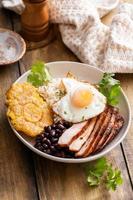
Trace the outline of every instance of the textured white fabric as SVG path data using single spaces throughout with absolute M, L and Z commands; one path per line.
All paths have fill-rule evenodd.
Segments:
M 119 13 L 113 17 L 112 23 L 110 27 L 110 31 L 106 49 L 105 50 L 105 55 L 103 67 L 103 70 L 111 72 L 128 73 L 133 73 L 133 5 L 129 4 L 122 4 L 119 9 L 118 12 Z
M 67 0 L 69 1 L 63 0 L 51 0 L 50 2 L 49 0 L 49 5 L 51 13 L 50 18 L 53 23 L 57 23 L 61 24 L 59 26 L 63 41 L 77 56 L 81 61 L 89 64 L 95 66 L 99 67 L 101 65 L 101 61 L 103 60 L 104 45 L 107 41 L 108 33 L 110 28 L 101 23 L 98 12 L 94 5 L 87 0 Z
M 119 0 L 89 0 L 89 2 L 93 4 L 98 10 L 100 18 L 101 17 L 102 17 L 109 13 L 112 9 L 116 8 L 119 2 Z
M 108 72 L 116 72 L 133 73 L 133 5 L 129 4 L 123 4 L 119 7 L 118 12 L 113 18 L 111 25 L 109 26 L 104 25 L 101 21 L 100 18 L 105 15 L 117 6 L 119 1 L 117 0 L 49 0 L 48 2 L 50 14 L 50 18 L 51 22 L 59 24 L 59 27 L 61 34 L 63 42 L 74 52 L 81 61 L 89 64 L 99 68 Z M 20 8 L 22 5 L 22 11 L 24 6 L 22 4 L 21 0 L 15 0 L 11 2 L 20 1 Z M 15 9 L 16 13 L 18 11 Z M 7 0 L 3 0 L 3 2 Z

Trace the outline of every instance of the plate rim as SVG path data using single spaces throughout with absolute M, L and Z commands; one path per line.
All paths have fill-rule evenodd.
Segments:
M 7 116 L 8 120 L 8 121 L 12 129 L 15 134 L 20 140 L 24 144 L 31 150 L 35 153 L 45 158 L 49 159 L 53 161 L 65 163 L 83 163 L 92 161 L 97 159 L 103 156 L 104 156 L 112 150 L 123 141 L 123 140 L 127 134 L 131 124 L 131 108 L 127 97 L 124 92 L 122 88 L 121 87 L 121 92 L 124 98 L 127 105 L 128 111 L 128 123 L 125 131 L 122 137 L 112 146 L 111 146 L 104 151 L 105 152 L 100 152 L 92 157 L 80 158 L 76 159 L 72 158 L 62 158 L 53 156 L 40 151 L 40 150 L 37 149 L 31 144 L 27 141 L 20 135 L 18 131 L 16 131 L 11 123 L 9 118 Z M 45 64 L 48 65 L 52 63 L 52 64 L 57 63 L 55 64 L 61 63 L 63 64 L 65 62 L 65 63 L 76 64 L 80 64 L 90 68 L 96 69 L 96 70 L 101 72 L 104 73 L 104 71 L 95 67 L 89 65 L 84 63 L 69 61 L 55 61 L 53 62 L 49 62 Z M 29 70 L 28 70 L 19 77 L 14 83 L 17 83 L 31 71 Z

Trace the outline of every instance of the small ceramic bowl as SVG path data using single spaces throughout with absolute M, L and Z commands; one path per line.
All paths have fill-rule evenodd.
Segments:
M 24 54 L 26 50 L 26 45 L 22 37 L 18 34 L 17 33 L 7 29 L 1 28 L 0 29 L 0 65 L 5 65 L 13 63 L 21 59 Z
M 35 139 L 30 138 L 23 134 L 16 131 L 10 122 L 10 119 L 8 119 L 12 129 L 18 138 L 29 148 L 34 152 L 48 159 L 60 162 L 69 163 L 80 163 L 95 160 L 103 156 L 109 152 L 117 146 L 123 140 L 127 133 L 131 122 L 131 115 L 130 108 L 127 97 L 125 95 L 123 91 L 121 89 L 121 93 L 118 106 L 120 110 L 120 112 L 124 118 L 125 122 L 123 127 L 119 133 L 114 139 L 114 140 L 109 143 L 106 147 L 99 152 L 93 155 L 91 155 L 85 158 L 80 158 L 76 159 L 72 158 L 63 158 L 52 156 L 40 151 L 34 147 Z M 49 70 L 50 74 L 54 77 L 65 77 L 68 71 L 72 72 L 79 80 L 84 80 L 88 81 L 93 84 L 94 84 L 98 83 L 101 79 L 103 75 L 103 71 L 100 70 L 94 67 L 92 67 L 86 64 L 74 62 L 63 61 L 61 62 L 57 62 L 47 63 L 46 65 Z M 22 75 L 16 82 L 17 83 L 22 83 L 27 81 L 27 76 L 29 75 L 30 71 L 28 71 Z

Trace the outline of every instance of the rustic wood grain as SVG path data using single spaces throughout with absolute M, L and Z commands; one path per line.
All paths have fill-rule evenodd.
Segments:
M 37 177 L 37 181 L 39 188 L 39 196 L 41 200 L 75 200 L 89 200 L 87 199 L 94 200 L 131 200 L 133 196 L 133 194 L 130 185 L 129 179 L 123 158 L 121 151 L 122 150 L 118 147 L 107 156 L 107 157 L 114 165 L 115 166 L 119 167 L 122 171 L 123 176 L 124 180 L 124 184 L 120 187 L 119 187 L 117 191 L 113 192 L 109 192 L 104 186 L 100 185 L 100 187 L 96 188 L 89 188 L 87 184 L 85 175 L 84 170 L 84 164 L 63 164 L 50 161 L 43 159 L 45 158 L 40 158 L 37 156 L 35 156 L 35 164 Z
M 118 188 L 117 192 L 108 192 L 102 185 L 98 188 L 91 189 L 87 186 L 85 177 L 83 169 L 83 164 L 76 165 L 74 164 L 63 164 L 49 161 L 34 154 L 34 161 L 36 173 L 38 190 L 40 199 L 41 200 L 89 200 L 87 199 L 94 200 L 133 200 L 133 194 L 129 178 L 125 161 L 126 160 L 129 170 L 130 175 L 133 181 L 133 159 L 132 155 L 133 149 L 133 145 L 132 126 L 128 135 L 123 143 L 123 147 L 125 158 L 123 157 L 123 153 L 120 146 L 116 148 L 107 155 L 107 158 L 116 166 L 120 168 L 122 172 L 123 176 L 124 182 L 123 186 Z M 41 49 L 36 50 L 27 52 L 26 54 L 20 62 L 21 72 L 22 73 L 29 69 L 31 64 L 37 59 L 42 60 L 49 62 L 59 60 L 72 60 L 76 61 L 78 59 L 68 49 L 62 42 L 59 34 L 57 34 L 57 38 L 50 44 L 46 47 Z M 133 85 L 132 75 L 119 75 L 118 78 L 122 81 L 122 86 L 126 92 L 133 109 L 132 91 Z M 113 15 L 111 12 L 110 14 L 102 20 L 107 24 L 109 24 Z
M 0 66 L 0 199 L 3 200 L 34 200 L 38 199 L 35 185 L 35 181 L 33 171 L 32 165 L 31 154 L 28 149 L 24 148 L 24 147 L 16 137 L 10 127 L 5 114 L 6 113 L 5 104 L 5 92 L 10 86 L 13 82 L 15 80 L 19 77 L 19 72 L 17 63 L 12 65 L 6 66 Z M 2 27 L 11 29 L 11 25 L 9 21 L 10 16 L 8 12 L 3 12 L 5 11 L 0 10 L 0 26 Z
M 133 113 L 131 113 L 132 115 L 132 123 L 129 131 L 128 134 L 122 144 L 122 147 L 123 151 L 127 164 L 129 171 L 130 177 L 131 175 L 131 179 L 132 189 L 133 187 L 133 158 L 132 154 L 133 150 Z M 118 78 L 121 82 L 122 87 L 128 98 L 129 102 L 131 106 L 131 112 L 133 109 L 133 79 L 133 75 L 131 74 L 120 74 L 116 76 L 118 77 Z M 116 9 L 108 15 L 103 18 L 103 22 L 106 24 L 110 24 L 112 18 L 116 12 L 117 9 Z M 133 0 L 121 0 L 120 3 L 129 3 L 133 4 Z
M 133 151 L 133 74 L 119 74 L 121 75 L 117 75 L 117 76 L 121 83 L 123 89 L 128 98 L 130 104 L 131 110 L 132 119 L 131 126 L 129 130 L 128 134 L 124 140 L 122 144 L 122 146 L 125 156 L 129 170 L 130 176 L 131 176 L 132 186 L 133 188 L 133 153 L 132 155 Z

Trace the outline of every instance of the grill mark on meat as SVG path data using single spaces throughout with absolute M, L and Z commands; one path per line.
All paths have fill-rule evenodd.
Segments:
M 93 142 L 88 150 L 83 156 L 85 157 L 92 153 L 95 149 L 96 148 L 99 141 L 102 137 L 104 133 L 108 126 L 108 124 L 111 118 L 112 112 L 113 111 L 111 107 L 109 107 L 108 111 L 104 120 L 100 127 L 99 132 L 98 130 L 96 136 L 93 141 Z
M 64 132 L 59 139 L 58 144 L 62 147 L 68 147 L 74 139 L 75 139 L 81 135 L 84 130 L 88 127 L 89 121 L 84 121 L 86 122 L 80 122 L 82 123 L 75 124 Z
M 118 109 L 117 108 L 113 108 L 112 115 L 109 122 L 107 127 L 103 135 L 102 136 L 102 137 L 99 141 L 96 147 L 93 151 L 93 153 L 96 151 L 102 146 L 109 136 L 109 134 L 110 134 L 113 127 L 115 123 L 116 117 L 116 116 L 118 113 Z
M 115 123 L 112 129 L 110 134 L 109 135 L 109 136 L 106 140 L 98 150 L 99 151 L 103 149 L 107 144 L 111 142 L 120 131 L 124 124 L 124 120 L 123 117 L 118 114 L 117 114 Z
M 86 153 L 89 149 L 93 141 L 93 140 L 95 137 L 100 127 L 100 126 L 103 122 L 106 117 L 106 116 L 108 109 L 108 107 L 104 112 L 100 114 L 97 118 L 96 124 L 93 131 L 92 132 L 90 136 L 83 146 L 81 148 L 75 155 L 77 157 L 81 157 L 85 155 L 83 154 L 87 154 Z
M 88 126 L 84 132 L 79 136 L 81 137 L 79 137 L 72 142 L 69 147 L 70 152 L 71 151 L 75 151 L 76 152 L 80 150 L 80 149 L 87 140 L 89 137 L 94 128 L 96 123 L 97 117 L 95 117 L 91 119 L 89 124 L 88 125 Z

